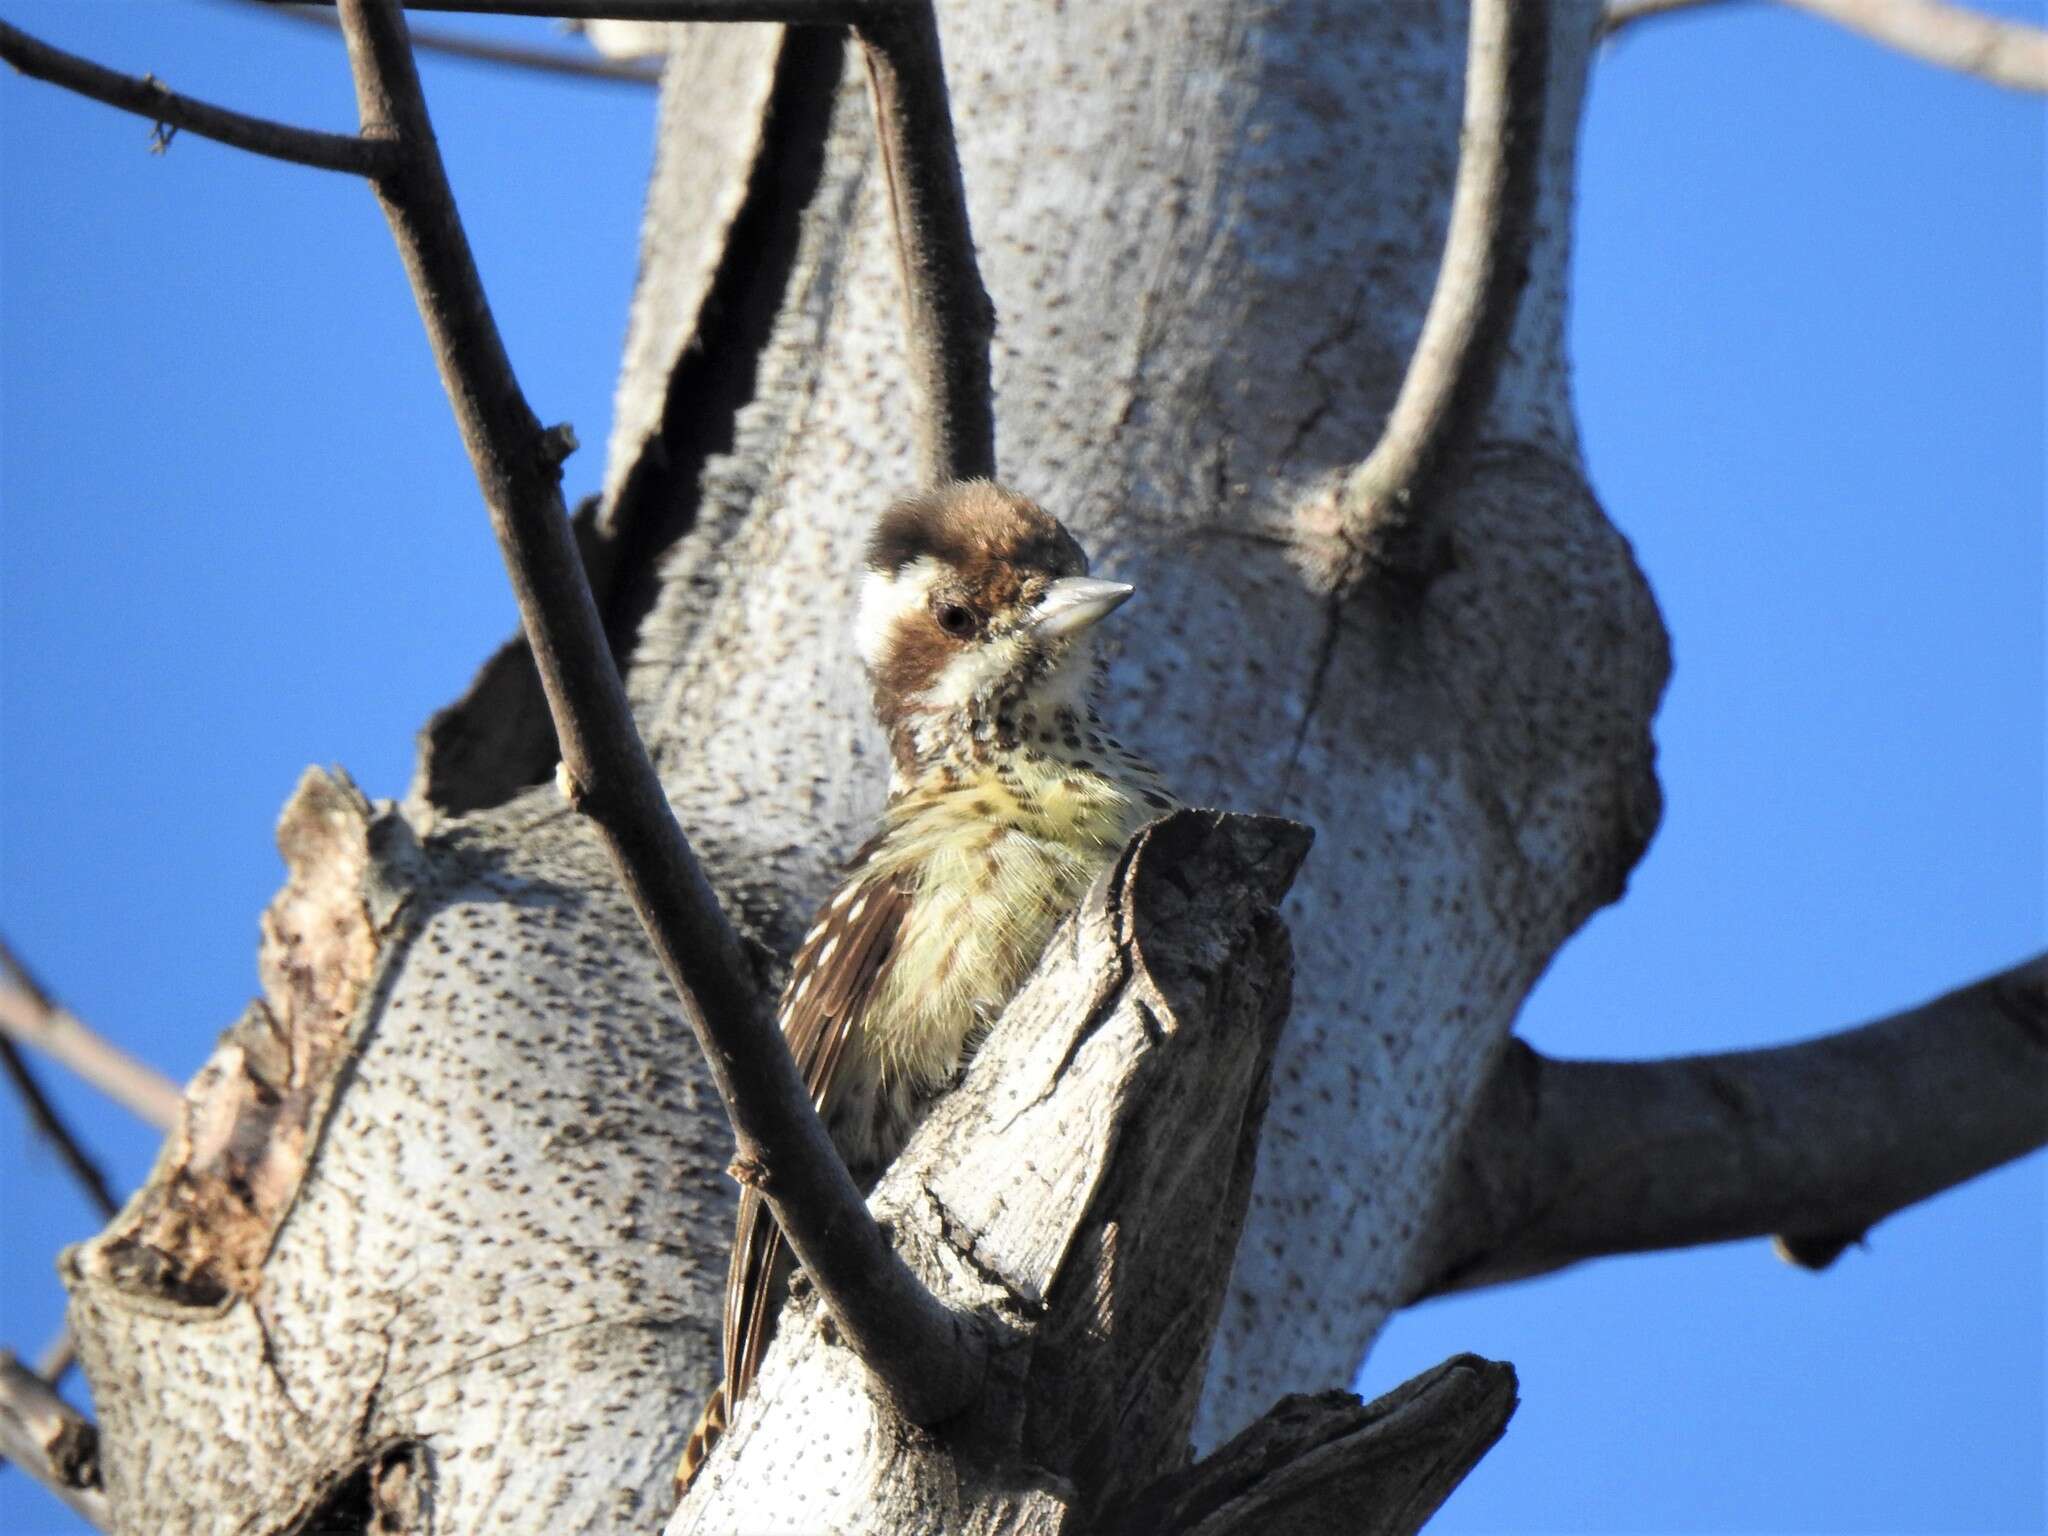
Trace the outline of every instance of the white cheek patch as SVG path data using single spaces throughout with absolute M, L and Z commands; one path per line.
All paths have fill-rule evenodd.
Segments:
M 927 607 L 934 584 L 943 573 L 939 562 L 926 556 L 891 574 L 870 570 L 863 577 L 856 619 L 856 635 L 859 652 L 871 671 L 878 667 L 891 634 L 900 618 Z

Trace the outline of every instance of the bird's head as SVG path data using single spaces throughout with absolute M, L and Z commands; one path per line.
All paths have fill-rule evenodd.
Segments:
M 988 481 L 965 481 L 899 503 L 882 516 L 869 542 L 858 620 L 860 650 L 874 685 L 876 708 L 900 772 L 910 774 L 974 743 L 995 741 L 1007 723 L 1029 712 L 1084 711 L 1098 674 L 1090 640 L 1093 626 L 1131 595 L 1130 585 L 1089 578 L 1085 553 L 1061 524 L 1037 505 Z

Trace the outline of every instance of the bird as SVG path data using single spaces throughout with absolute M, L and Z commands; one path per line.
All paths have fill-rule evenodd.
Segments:
M 1090 577 L 1087 556 L 1063 524 L 1030 499 L 986 479 L 952 482 L 890 506 L 867 541 L 854 631 L 890 756 L 890 791 L 876 831 L 852 856 L 798 949 L 778 1005 L 778 1023 L 816 1108 L 857 1184 L 871 1188 L 939 1094 L 958 1078 L 973 1047 L 1034 968 L 1056 927 L 1139 828 L 1179 805 L 1157 771 L 1110 735 L 1095 708 L 1103 666 L 1094 646 L 1096 625 L 1132 595 L 1130 584 Z M 723 1311 L 723 1381 L 707 1402 L 675 1473 L 677 1496 L 686 1491 L 752 1384 L 787 1290 L 792 1258 L 760 1193 L 748 1186 L 741 1191 Z

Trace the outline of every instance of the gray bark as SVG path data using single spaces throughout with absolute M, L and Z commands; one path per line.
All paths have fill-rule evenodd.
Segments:
M 1472 1125 L 1439 1212 L 1424 1292 L 1467 1288 L 1540 1274 L 1592 1257 L 1770 1235 L 1782 1257 L 1807 1268 L 1824 1269 L 1886 1216 L 2037 1148 L 2048 1138 L 2048 958 L 2037 958 L 1903 1012 L 1837 1034 L 1769 1049 L 1641 1062 L 1559 1061 L 1513 1042 Z
M 1138 584 L 1108 712 L 1195 802 L 1281 812 L 1316 826 L 1319 845 L 1289 903 L 1300 971 L 1246 1234 L 1213 1351 L 1198 1440 L 1215 1444 L 1285 1392 L 1341 1384 L 1414 1279 L 1417 1246 L 1451 1150 L 1528 986 L 1578 922 L 1618 892 L 1658 815 L 1648 724 L 1667 670 L 1664 636 L 1640 574 L 1579 473 L 1561 337 L 1571 157 L 1594 10 L 1560 6 L 1532 276 L 1478 443 L 1439 506 L 1455 569 L 1422 593 L 1330 589 L 1323 574 L 1343 564 L 1319 518 L 1333 480 L 1367 453 L 1394 393 L 1434 276 L 1455 152 L 1463 31 L 1452 6 L 1061 10 L 983 5 L 944 15 L 973 218 L 1000 317 L 996 357 L 1002 472 L 1066 517 L 1106 573 Z M 768 931 L 823 893 L 833 856 L 856 844 L 884 775 L 845 626 L 865 523 L 907 479 L 910 446 L 889 235 L 860 91 L 843 88 L 787 288 L 730 452 L 708 457 L 693 526 L 675 546 L 634 657 L 633 686 L 673 798 L 715 873 Z M 685 195 L 694 167 L 664 155 L 651 203 Z
M 1432 287 L 1457 149 L 1462 8 L 1428 3 L 1064 7 L 964 0 L 941 9 L 971 211 L 1000 325 L 995 357 L 1002 473 L 1065 517 L 1107 574 L 1137 582 L 1107 712 L 1193 801 L 1307 821 L 1319 839 L 1284 912 L 1296 938 L 1292 1017 L 1273 1048 L 1263 1142 L 1229 1114 L 1184 1141 L 1213 1207 L 1244 1203 L 1233 1269 L 1219 1219 L 1178 1334 L 1086 1386 L 1072 1418 L 1044 1419 L 1042 1363 L 1012 1384 L 1013 1438 L 966 1462 L 872 1424 L 856 1371 L 811 1328 L 789 1327 L 702 1498 L 788 1528 L 1065 1529 L 1180 1464 L 1186 1438 L 1218 1445 L 1284 1394 L 1340 1385 L 1419 1278 L 1438 1190 L 1524 993 L 1576 925 L 1619 891 L 1658 817 L 1649 724 L 1668 665 L 1655 605 L 1579 468 L 1561 337 L 1573 145 L 1596 6 L 1559 4 L 1531 275 L 1491 403 L 1434 510 L 1453 563 L 1425 589 L 1335 582 L 1351 566 L 1326 518 L 1334 484 L 1372 448 Z M 714 1374 L 731 1145 L 686 1032 L 591 839 L 544 786 L 548 755 L 516 650 L 436 731 L 418 789 L 401 815 L 316 778 L 285 812 L 295 878 L 268 927 L 266 999 L 222 1042 L 148 1190 L 64 1268 L 103 1426 L 106 1485 L 122 1531 L 295 1530 L 315 1515 L 390 1510 L 406 1529 L 608 1531 L 657 1523 L 678 1447 Z M 886 766 L 846 631 L 861 535 L 911 468 L 895 262 L 862 81 L 824 35 L 689 31 L 671 71 L 606 500 L 588 543 L 638 712 L 680 818 L 769 973 L 880 802 Z M 1030 1192 L 1027 1228 L 1001 1243 L 997 1175 L 940 1135 L 995 1118 L 992 1056 L 879 1196 L 930 1275 L 1014 1311 L 1035 1292 L 1032 1360 L 1082 1313 L 1060 1308 L 1057 1281 L 1110 1263 L 1091 1201 L 1167 1176 L 1159 1160 L 1116 1157 L 1138 1110 L 1104 1095 L 1072 1127 L 1078 1166 Z M 840 1438 L 846 1482 L 770 1485 L 814 1422 Z M 1090 1036 L 1142 1055 L 1145 1033 L 1120 1013 Z M 1219 1070 L 1243 1104 L 1259 1071 L 1234 1054 Z M 1069 992 L 1043 1028 L 1079 1024 Z M 911 1504 L 867 1498 L 884 1476 Z

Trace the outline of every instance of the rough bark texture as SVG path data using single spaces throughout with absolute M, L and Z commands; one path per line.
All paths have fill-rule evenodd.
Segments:
M 1344 1392 L 1291 1395 L 1201 1463 L 1161 1480 L 1108 1528 L 1118 1536 L 1149 1536 L 1168 1531 L 1194 1536 L 1268 1536 L 1276 1531 L 1318 1536 L 1400 1536 L 1419 1529 L 1501 1434 L 1516 1405 L 1517 1378 L 1511 1366 L 1463 1354 L 1367 1404 Z
M 1435 1225 L 1423 1291 L 1462 1289 L 1541 1273 L 1594 1257 L 1772 1234 L 1784 1259 L 1823 1269 L 1886 1216 L 2039 1147 L 2048 1137 L 2048 956 L 2036 959 L 1863 1027 L 1776 1048 L 1642 1062 L 1552 1061 L 1517 1040 L 1503 1059 L 1465 1142 Z
M 877 1430 L 856 1370 L 809 1326 L 789 1326 L 702 1497 L 762 1528 L 852 1528 L 856 1500 L 886 1479 L 923 1529 L 1062 1529 L 1179 1465 L 1186 1435 L 1217 1445 L 1286 1393 L 1344 1384 L 1392 1308 L 1414 1292 L 1438 1188 L 1523 995 L 1569 932 L 1619 891 L 1659 812 L 1648 727 L 1668 666 L 1655 606 L 1579 469 L 1561 338 L 1572 157 L 1595 4 L 1559 3 L 1531 277 L 1475 447 L 1438 491 L 1452 567 L 1426 588 L 1330 590 L 1336 559 L 1311 513 L 1374 443 L 1432 287 L 1457 147 L 1463 8 L 1439 5 L 956 2 L 940 9 L 971 212 L 1000 326 L 995 347 L 1001 473 L 1066 518 L 1107 574 L 1137 582 L 1107 711 L 1194 803 L 1279 812 L 1316 826 L 1318 845 L 1285 911 L 1297 939 L 1293 1016 L 1276 1048 L 1255 1175 L 1245 1112 L 1205 1100 L 1206 1129 L 1114 1119 L 1128 1146 L 1046 1124 L 1070 1235 L 1063 1248 L 1004 1225 L 946 1128 L 995 1114 L 993 1064 L 979 1069 L 879 1196 L 927 1273 L 1010 1320 L 1029 1367 L 981 1410 L 973 1445 Z M 215 1141 L 187 1132 L 115 1227 L 66 1258 L 75 1325 L 103 1418 L 105 1483 L 123 1531 L 283 1531 L 381 1509 L 403 1530 L 621 1531 L 659 1520 L 676 1451 L 714 1374 L 731 1145 L 686 1032 L 593 842 L 553 797 L 530 696 L 487 688 L 437 726 L 472 747 L 429 768 L 402 818 L 316 780 L 285 816 L 319 820 L 276 931 L 306 957 L 206 1069 Z M 672 69 L 599 543 L 616 576 L 599 594 L 667 788 L 715 884 L 764 954 L 783 953 L 880 801 L 886 768 L 847 631 L 863 530 L 911 475 L 895 256 L 860 71 L 832 35 L 688 31 Z M 1101 1212 L 1140 1197 L 1189 1201 L 1210 1266 L 1232 1251 L 1221 1210 L 1248 1201 L 1211 1352 L 1194 1281 L 1177 1328 L 1090 1330 L 1087 1284 L 1126 1260 Z M 1129 988 L 1077 1044 L 1145 1061 L 1211 1037 L 1195 1027 L 1151 1041 Z M 1118 1351 L 1048 1408 L 1048 1360 Z M 171 1219 L 203 1196 L 233 1219 L 196 1244 Z M 281 1164 L 237 1152 L 258 1122 L 289 1129 Z M 1208 1065 L 1244 1104 L 1258 1071 L 1230 1053 Z M 1141 1249 L 1134 1287 L 1176 1275 L 1168 1249 Z
M 593 841 L 566 808 L 539 800 L 482 828 L 449 827 L 421 847 L 404 822 L 323 775 L 310 775 L 280 823 L 294 878 L 266 921 L 267 997 L 226 1038 L 196 1083 L 187 1125 L 220 1127 L 220 1136 L 174 1135 L 150 1184 L 104 1234 L 64 1256 L 71 1311 L 108 1449 L 102 1472 L 122 1532 L 290 1531 L 390 1483 L 415 1460 L 432 1481 L 433 1529 L 607 1531 L 654 1524 L 681 1435 L 716 1374 L 716 1329 L 697 1297 L 718 1285 L 731 1198 L 712 1170 L 730 1153 L 685 1028 Z M 271 1160 L 219 1263 L 157 1238 L 183 1190 L 223 1203 L 240 1192 L 236 1164 L 207 1150 L 243 1145 L 238 1126 L 299 1103 L 297 1157 Z M 339 1047 L 338 1066 L 304 1056 L 309 1029 Z
M 1196 802 L 1282 812 L 1318 827 L 1319 850 L 1290 903 L 1301 969 L 1247 1232 L 1214 1352 L 1199 1438 L 1213 1444 L 1286 1391 L 1343 1383 L 1411 1281 L 1416 1243 L 1458 1134 L 1527 987 L 1583 917 L 1618 894 L 1659 813 L 1648 724 L 1667 671 L 1664 633 L 1626 544 L 1599 512 L 1578 468 L 1561 339 L 1572 152 L 1594 7 L 1560 6 L 1531 279 L 1475 453 L 1442 494 L 1454 568 L 1427 589 L 1330 595 L 1316 573 L 1338 566 L 1300 514 L 1373 445 L 1431 290 L 1455 156 L 1464 40 L 1458 7 L 977 5 L 942 14 L 973 218 L 1001 323 L 996 348 L 1001 471 L 1068 519 L 1105 573 L 1137 583 L 1108 711 Z M 781 944 L 873 811 L 885 770 L 845 627 L 865 524 L 907 480 L 911 449 L 890 238 L 864 101 L 851 75 L 842 87 L 788 283 L 730 451 L 706 460 L 692 529 L 675 545 L 633 658 L 633 687 L 673 797 L 723 887 Z M 694 168 L 664 155 L 652 199 L 658 207 Z
M 999 1533 L 1080 1532 L 1182 1461 L 1202 1376 L 1202 1358 L 1246 1208 L 1272 1052 L 1286 1014 L 1290 969 L 1286 933 L 1272 913 L 1309 843 L 1305 830 L 1287 823 L 1184 811 L 1146 830 L 1050 946 L 1046 960 L 977 1055 L 961 1087 L 939 1106 L 879 1185 L 873 1203 L 920 1277 L 951 1304 L 980 1316 L 995 1340 L 983 1394 L 972 1408 L 928 1433 L 909 1429 L 878 1403 L 861 1362 L 832 1338 L 808 1296 L 789 1305 L 753 1391 L 671 1524 L 670 1536 L 743 1530 Z

